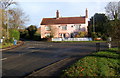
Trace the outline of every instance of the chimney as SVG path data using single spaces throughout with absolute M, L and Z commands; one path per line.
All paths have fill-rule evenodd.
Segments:
M 59 11 L 57 10 L 56 14 L 56 18 L 59 18 Z
M 86 7 L 86 18 L 88 18 L 88 9 Z

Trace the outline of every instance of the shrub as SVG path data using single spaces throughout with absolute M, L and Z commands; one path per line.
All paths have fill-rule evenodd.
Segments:
M 98 37 L 96 33 L 94 32 L 93 31 L 91 35 L 93 39 Z
M 103 35 L 101 36 L 103 40 L 107 40 L 109 38 L 105 35 Z
M 30 37 L 28 32 L 29 31 L 25 29 L 23 30 L 19 30 L 20 34 L 20 38 L 22 38 L 29 39 Z
M 20 35 L 19 31 L 14 29 L 10 29 L 9 31 L 10 37 L 10 42 L 13 42 L 13 39 L 19 40 L 20 36 Z
M 27 28 L 30 38 L 33 39 L 34 37 L 35 32 L 36 34 L 37 28 L 37 27 L 33 25 L 32 25 Z
M 37 41 L 41 40 L 41 35 L 39 33 L 35 33 L 34 36 L 34 40 L 38 40 Z
M 76 36 L 76 38 L 84 37 L 87 36 L 87 32 L 79 32 Z

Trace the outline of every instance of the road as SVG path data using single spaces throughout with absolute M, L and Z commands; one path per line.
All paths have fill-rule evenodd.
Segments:
M 1 75 L 6 76 L 24 76 L 34 71 L 44 67 L 50 64 L 65 58 L 68 57 L 77 57 L 75 56 L 79 57 L 89 54 L 96 51 L 96 43 L 87 42 L 73 43 L 67 43 L 69 42 L 63 43 L 58 43 L 48 42 L 32 41 L 25 41 L 25 44 L 21 46 L 14 49 L 9 50 L 2 52 L 2 70 L 3 74 Z M 101 50 L 105 49 L 106 43 L 102 42 L 101 45 Z

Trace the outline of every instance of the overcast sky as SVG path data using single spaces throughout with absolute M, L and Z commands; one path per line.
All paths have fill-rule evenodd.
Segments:
M 118 0 L 13 0 L 19 2 L 19 7 L 22 8 L 26 15 L 28 15 L 30 20 L 26 25 L 26 26 L 33 25 L 37 25 L 35 26 L 40 27 L 40 25 L 42 18 L 49 18 L 49 17 L 51 18 L 56 16 L 56 10 L 59 10 L 60 14 L 60 16 L 65 17 L 83 16 L 85 15 L 85 9 L 88 8 L 89 17 L 90 19 L 92 15 L 93 16 L 96 13 L 105 13 L 105 6 L 106 6 L 108 2 L 113 1 L 120 1 Z

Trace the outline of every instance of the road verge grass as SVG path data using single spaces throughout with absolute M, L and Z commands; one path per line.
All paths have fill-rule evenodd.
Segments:
M 102 51 L 91 54 L 93 55 L 87 56 L 79 60 L 74 64 L 72 65 L 68 68 L 64 70 L 63 69 L 63 74 L 60 76 L 63 78 L 72 77 L 87 76 L 120 76 L 120 55 L 117 51 L 118 48 L 113 48 L 106 51 Z
M 9 43 L 11 42 L 7 43 L 0 44 L 0 48 L 5 48 L 9 47 L 13 45 L 13 43 Z
M 47 41 L 50 42 L 62 42 L 60 43 L 65 42 L 107 42 L 105 41 Z

